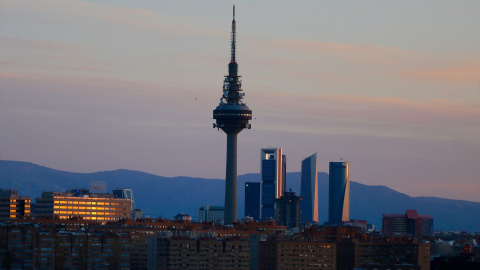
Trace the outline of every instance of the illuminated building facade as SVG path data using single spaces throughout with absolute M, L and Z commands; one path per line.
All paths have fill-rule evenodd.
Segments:
M 260 202 L 260 216 L 262 220 L 270 219 L 274 219 L 276 214 L 275 209 L 275 200 L 281 197 L 285 191 L 286 183 L 286 157 L 282 153 L 282 148 L 266 148 L 261 150 L 261 167 Z
M 349 162 L 330 162 L 329 165 L 329 218 L 328 222 L 332 225 L 340 225 L 344 222 L 349 222 L 349 207 L 350 191 L 349 168 Z
M 15 219 L 18 219 L 22 217 L 31 215 L 31 201 L 30 197 L 18 196 L 17 190 L 5 189 L 0 189 L 0 222 L 3 221 Z
M 61 219 L 68 219 L 72 217 L 80 217 L 86 220 L 95 220 L 100 222 L 113 221 L 123 219 L 130 218 L 131 214 L 131 201 L 127 199 L 116 198 L 111 194 L 90 193 L 88 189 L 74 189 L 66 192 L 43 192 L 42 197 L 36 199 L 35 216 L 38 218 L 45 218 L 57 216 Z
M 302 198 L 301 209 L 302 214 L 301 215 L 302 221 L 309 222 L 318 222 L 318 186 L 317 163 L 317 153 L 316 153 L 304 159 L 301 164 L 301 192 L 300 194 Z
M 135 210 L 136 210 L 134 198 L 132 189 L 120 188 L 118 189 L 113 189 L 112 191 L 114 198 L 129 199 L 131 203 L 131 217 L 134 221 L 135 219 Z

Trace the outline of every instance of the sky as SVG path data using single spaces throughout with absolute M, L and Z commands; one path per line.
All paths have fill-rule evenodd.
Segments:
M 328 172 L 328 161 L 350 161 L 350 180 L 369 185 L 384 185 L 412 196 L 432 196 L 480 202 L 480 1 L 236 1 L 237 41 L 237 59 L 247 106 L 253 111 L 252 129 L 240 132 L 238 139 L 238 174 L 260 172 L 260 148 L 283 147 L 288 172 L 300 171 L 301 160 L 317 151 L 318 171 Z M 121 169 L 137 170 L 164 176 L 185 176 L 221 179 L 225 178 L 226 135 L 213 127 L 212 113 L 221 98 L 223 77 L 227 72 L 233 3 L 226 1 L 73 1 L 69 0 L 11 1 L 0 0 L 0 159 L 31 162 L 56 169 L 75 172 L 90 172 Z

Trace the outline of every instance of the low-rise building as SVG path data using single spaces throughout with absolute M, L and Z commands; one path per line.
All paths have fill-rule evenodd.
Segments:
M 206 205 L 199 208 L 198 218 L 198 222 L 212 222 L 223 223 L 224 219 L 224 214 L 225 210 L 224 206 L 214 206 Z
M 250 254 L 249 243 L 247 240 L 238 238 L 222 238 L 224 239 L 204 237 L 195 238 L 175 236 L 175 237 L 163 235 L 156 237 L 152 237 L 149 241 L 149 245 L 153 245 L 151 258 L 156 262 L 154 263 L 148 262 L 149 269 L 167 269 L 172 270 L 189 269 L 193 270 L 208 269 L 242 269 L 246 270 L 250 269 Z
M 264 241 L 260 241 L 259 254 L 259 269 L 336 269 L 336 257 L 337 248 L 336 243 L 331 243 L 315 241 L 310 241 L 291 238 L 284 236 L 273 236 Z
M 406 242 L 400 242 L 392 241 L 392 239 L 385 239 L 384 241 L 372 242 L 360 242 L 338 243 L 337 258 L 338 265 L 338 270 L 360 268 L 366 268 L 372 265 L 388 265 L 395 264 L 412 265 L 412 269 L 430 270 L 430 248 L 429 244 L 414 242 L 416 241 Z
M 17 190 L 5 189 L 0 189 L 0 222 L 3 221 L 19 219 L 20 218 L 31 215 L 31 201 L 30 197 L 22 196 L 18 196 Z
M 407 210 L 405 214 L 383 214 L 382 225 L 382 230 L 385 235 L 403 234 L 404 235 L 408 234 L 418 238 L 421 238 L 433 235 L 433 220 L 432 216 L 428 215 L 418 215 L 417 210 Z
M 121 219 L 126 219 L 131 217 L 131 204 L 130 199 L 114 198 L 113 194 L 95 193 L 91 193 L 86 189 L 73 189 L 66 192 L 43 192 L 41 198 L 36 198 L 35 213 L 35 218 L 48 218 L 57 217 L 61 219 L 68 219 L 74 217 L 79 217 L 86 220 L 93 220 L 101 222 L 113 221 Z

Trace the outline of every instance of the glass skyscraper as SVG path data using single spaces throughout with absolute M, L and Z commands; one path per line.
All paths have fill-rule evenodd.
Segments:
M 330 162 L 329 165 L 329 218 L 328 223 L 334 225 L 340 225 L 344 221 L 349 221 L 349 205 L 350 191 L 349 168 L 349 162 Z
M 302 198 L 301 209 L 301 217 L 302 221 L 311 222 L 318 222 L 318 187 L 317 164 L 317 153 L 316 153 L 304 159 L 301 164 L 301 190 L 300 194 Z
M 286 159 L 282 152 L 282 148 L 266 148 L 261 150 L 261 167 L 260 202 L 260 216 L 262 220 L 275 218 L 275 200 L 281 197 L 285 191 L 286 184 L 285 180 L 286 176 Z

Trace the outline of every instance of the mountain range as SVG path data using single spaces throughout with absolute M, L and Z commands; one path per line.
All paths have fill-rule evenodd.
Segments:
M 105 171 L 90 173 L 76 173 L 57 170 L 26 162 L 0 160 L 0 188 L 8 188 L 17 189 L 20 196 L 31 196 L 33 203 L 35 197 L 40 197 L 43 191 L 64 191 L 71 188 L 88 188 L 92 181 L 105 181 L 109 190 L 116 188 L 132 188 L 136 207 L 142 209 L 145 215 L 152 217 L 163 217 L 171 219 L 178 213 L 187 213 L 197 220 L 199 207 L 203 205 L 223 205 L 224 199 L 224 180 L 186 177 L 164 177 L 133 170 L 125 170 Z M 382 213 L 404 213 L 408 209 L 417 209 L 419 214 L 429 214 L 434 218 L 434 230 L 445 230 L 480 231 L 480 202 L 474 202 L 433 197 L 412 197 L 384 186 L 373 186 L 351 181 L 350 202 L 350 218 L 365 220 L 374 224 L 376 228 L 381 229 Z M 319 218 L 322 223 L 328 219 L 328 174 L 324 172 L 318 172 Z M 240 218 L 244 213 L 244 182 L 260 182 L 260 173 L 252 173 L 238 176 L 238 212 Z M 289 172 L 287 176 L 287 188 L 299 194 L 300 186 L 300 172 Z

